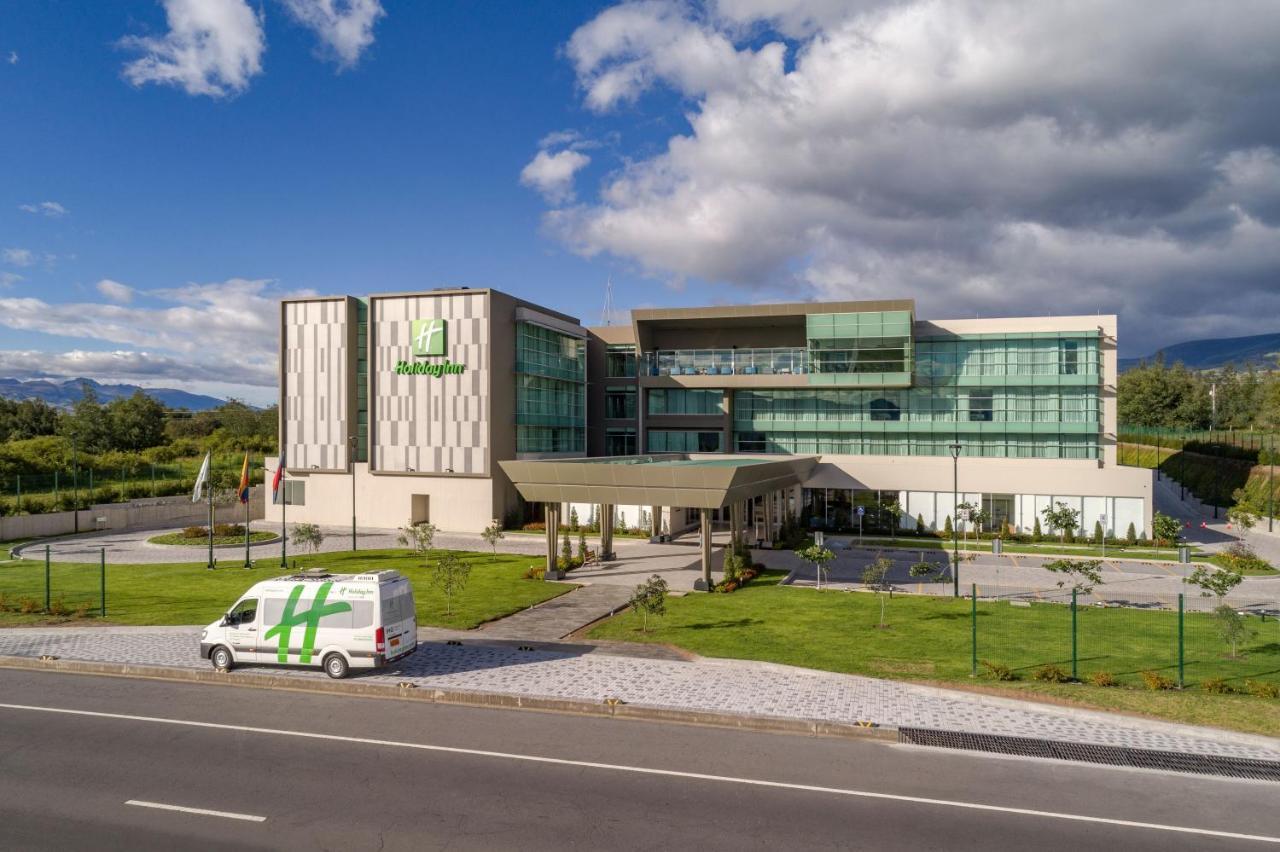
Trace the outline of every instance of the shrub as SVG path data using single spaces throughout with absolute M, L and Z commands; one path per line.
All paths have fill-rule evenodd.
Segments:
M 1114 687 L 1119 684 L 1112 673 L 1104 671 L 1093 672 L 1089 677 L 1089 681 L 1092 685 L 1100 687 Z
M 1126 546 L 1135 546 L 1138 542 L 1138 538 L 1134 524 L 1131 521 L 1127 528 L 1125 539 Z
M 60 617 L 65 616 L 70 614 L 70 610 L 60 595 L 51 601 L 49 609 L 49 614 Z
M 530 522 L 522 525 L 520 529 L 527 531 L 545 531 L 546 527 L 545 522 Z
M 716 585 L 715 590 L 722 593 L 730 593 L 736 590 L 739 586 L 737 582 L 733 580 L 726 580 Z
M 240 524 L 235 524 L 222 523 L 214 525 L 214 535 L 217 537 L 242 537 L 245 533 L 245 527 Z
M 1171 678 L 1154 671 L 1146 671 L 1141 674 L 1144 684 L 1148 690 L 1157 691 L 1171 690 L 1175 687 L 1175 683 Z
M 1256 697 L 1273 699 L 1280 698 L 1280 683 L 1246 680 L 1244 684 L 1245 689 L 1252 695 Z
M 922 514 L 917 514 L 916 519 L 916 536 L 924 535 L 927 530 Z
M 182 537 L 191 539 L 208 537 L 208 528 L 201 526 L 188 526 L 182 530 Z
M 20 613 L 29 614 L 39 612 L 42 608 L 39 602 L 33 598 L 27 597 L 22 597 L 19 602 L 18 608 Z
M 531 566 L 523 575 L 523 579 L 538 580 L 542 580 L 545 576 L 545 566 Z
M 1033 530 L 1031 534 L 1032 541 L 1037 543 L 1042 541 L 1043 537 L 1042 529 L 1038 515 L 1034 520 Z
M 1018 680 L 1018 676 L 1011 668 L 1006 665 L 983 660 L 980 663 L 988 677 L 998 681 L 1013 681 Z
M 1232 694 L 1237 691 L 1234 687 L 1221 677 L 1209 678 L 1201 682 L 1200 687 L 1204 692 L 1215 694 Z
M 73 614 L 74 617 L 80 619 L 87 617 L 94 607 L 92 603 L 87 601 L 79 604 L 75 608 Z
M 10 607 L 10 603 L 6 593 L 0 590 L 0 612 L 7 611 Z
M 1071 681 L 1072 679 L 1068 673 L 1060 667 L 1052 664 L 1048 664 L 1037 669 L 1033 674 L 1033 679 L 1043 682 L 1058 683 L 1066 683 Z

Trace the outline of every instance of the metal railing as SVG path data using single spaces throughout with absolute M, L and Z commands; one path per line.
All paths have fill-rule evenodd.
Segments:
M 805 347 L 778 347 L 774 348 L 661 350 L 645 354 L 645 372 L 650 376 L 741 375 L 777 375 L 804 374 L 809 372 L 809 353 Z

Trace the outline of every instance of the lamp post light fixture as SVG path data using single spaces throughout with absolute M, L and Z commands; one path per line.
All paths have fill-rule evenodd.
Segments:
M 958 460 L 963 446 L 957 441 L 948 445 L 953 459 L 953 510 L 951 514 L 952 518 L 953 560 L 952 564 L 953 580 L 953 597 L 959 598 L 958 559 L 958 539 L 957 535 L 958 523 Z
M 357 537 L 356 516 L 357 512 L 356 493 L 356 463 L 357 437 L 354 435 L 350 435 L 348 440 L 351 477 L 352 535 L 352 551 L 357 551 Z

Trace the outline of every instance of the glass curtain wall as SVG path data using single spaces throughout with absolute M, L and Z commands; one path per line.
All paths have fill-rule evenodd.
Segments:
M 585 397 L 586 345 L 584 340 L 532 323 L 516 323 L 516 440 L 518 453 L 549 453 L 586 454 L 586 402 Z

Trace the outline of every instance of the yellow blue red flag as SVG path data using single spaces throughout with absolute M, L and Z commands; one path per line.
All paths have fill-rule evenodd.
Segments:
M 247 504 L 249 500 L 249 456 L 246 452 L 242 469 L 242 474 L 239 487 L 239 498 L 241 503 Z

